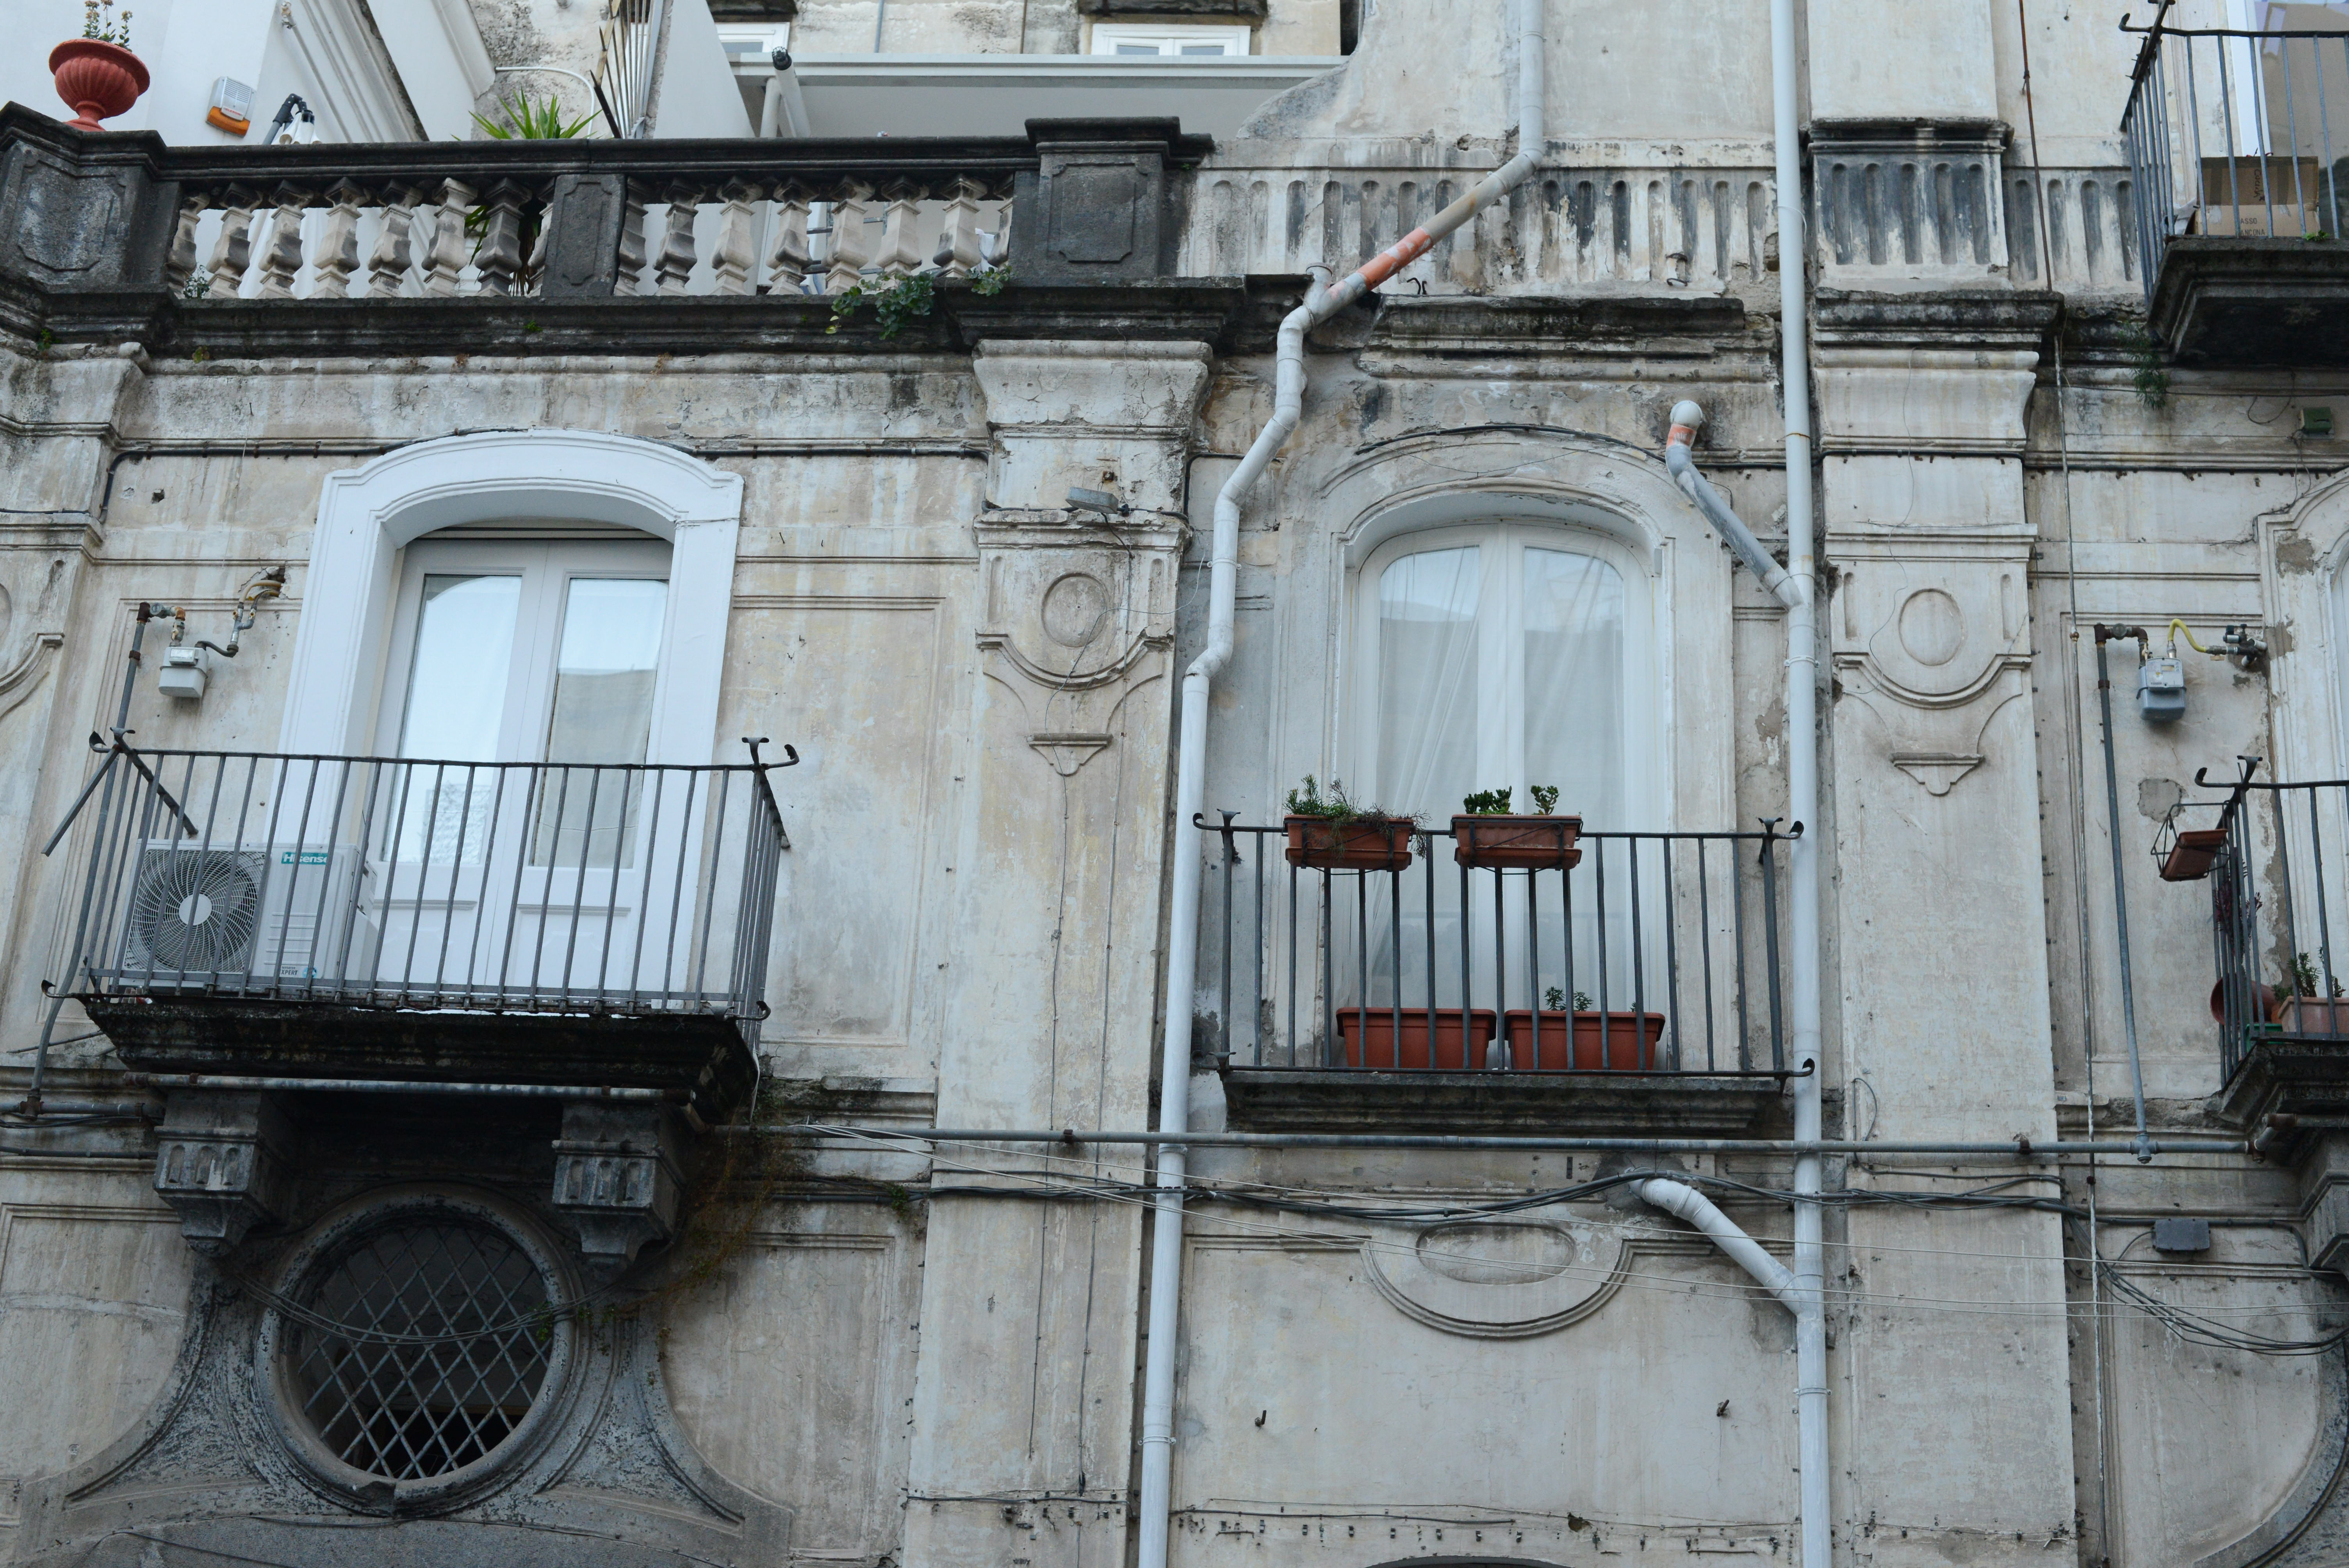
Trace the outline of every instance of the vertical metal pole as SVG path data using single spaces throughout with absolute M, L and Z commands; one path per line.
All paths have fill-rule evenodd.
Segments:
M 1236 911 L 1234 902 L 1234 867 L 1237 852 L 1232 823 L 1237 813 L 1227 810 L 1220 812 L 1223 821 L 1221 841 L 1223 855 L 1223 913 L 1220 971 L 1217 1003 L 1221 1035 L 1218 1059 L 1227 1064 L 1231 1057 L 1232 1024 L 1232 942 Z
M 1780 954 L 1778 938 L 1778 909 L 1775 847 L 1778 840 L 1774 829 L 1777 819 L 1764 819 L 1764 835 L 1761 857 L 1763 920 L 1773 1069 L 1784 1070 L 1786 1065 L 1784 1047 Z
M 2338 1035 L 2337 1010 L 2329 1004 L 2334 993 L 2333 967 L 2330 949 L 2329 926 L 2329 904 L 2325 884 L 2325 865 L 2322 850 L 2317 790 L 2312 786 L 2308 790 L 2313 880 L 2315 890 L 2319 928 L 2319 960 L 2316 977 L 2320 994 L 2327 1005 L 2323 1009 L 2326 1021 L 2325 1035 Z
M 1682 1067 L 1680 994 L 1677 961 L 1677 900 L 1671 865 L 1671 839 L 1664 837 L 1659 839 L 1666 913 L 1664 926 L 1667 952 L 1667 989 L 1666 1010 L 1669 1038 L 1667 1056 L 1671 1070 L 1678 1070 Z
M 2120 816 L 2118 804 L 2107 644 L 2116 636 L 2132 635 L 2141 641 L 2145 634 L 2138 628 L 2114 628 L 2099 624 L 2095 628 L 2105 770 L 2107 788 L 2109 842 L 2113 877 L 2125 1035 L 2130 1063 L 2137 1127 L 2136 1150 L 2139 1163 L 2150 1162 L 2155 1150 L 2147 1130 L 2147 1116 L 2135 1011 Z

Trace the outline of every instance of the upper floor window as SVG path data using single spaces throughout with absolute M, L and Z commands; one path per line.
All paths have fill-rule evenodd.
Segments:
M 1245 26 L 1164 26 L 1105 23 L 1093 26 L 1090 50 L 1095 56 L 1187 57 L 1247 56 L 1249 52 L 1249 28 Z
M 1355 665 L 1356 797 L 1436 821 L 1450 817 L 1471 792 L 1509 787 L 1520 811 L 1533 810 L 1530 786 L 1557 785 L 1562 811 L 1578 815 L 1594 830 L 1654 825 L 1652 624 L 1646 574 L 1612 542 L 1555 526 L 1506 521 L 1411 533 L 1373 552 L 1357 580 Z
M 531 865 L 630 865 L 642 801 L 608 788 L 592 765 L 635 765 L 647 761 L 667 608 L 670 546 L 658 540 L 526 542 L 423 540 L 408 548 L 383 708 L 385 748 L 404 758 L 588 765 L 588 770 L 555 775 L 530 812 Z M 492 818 L 503 809 L 483 774 L 452 770 L 410 789 L 399 824 L 403 861 L 452 853 L 470 865 L 490 851 Z

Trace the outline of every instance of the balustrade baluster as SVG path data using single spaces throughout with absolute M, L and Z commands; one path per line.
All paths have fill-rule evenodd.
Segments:
M 870 240 L 866 233 L 866 203 L 874 194 L 871 185 L 851 179 L 842 182 L 830 216 L 829 264 L 825 273 L 824 292 L 837 294 L 859 284 L 870 254 Z
M 645 226 L 650 198 L 649 189 L 636 180 L 627 182 L 617 261 L 615 294 L 632 297 L 642 293 L 642 278 L 647 257 Z
M 369 254 L 367 296 L 377 298 L 398 297 L 403 291 L 406 276 L 411 265 L 414 214 L 422 194 L 419 187 L 401 183 L 391 187 L 384 193 L 383 226 Z
M 190 192 L 182 196 L 176 220 L 173 237 L 167 258 L 165 275 L 167 289 L 175 295 L 181 294 L 194 273 L 196 262 L 196 233 L 202 215 L 210 203 L 202 192 Z
M 471 258 L 466 232 L 466 215 L 477 200 L 473 188 L 451 177 L 443 181 L 425 264 L 425 292 L 430 295 L 450 296 L 459 294 L 461 273 Z
M 312 298 L 343 298 L 350 296 L 352 278 L 358 266 L 357 231 L 360 208 L 367 199 L 367 191 L 347 179 L 335 184 L 326 194 L 330 208 L 313 262 L 314 276 Z
M 966 279 L 984 258 L 980 240 L 978 202 L 986 193 L 986 187 L 979 181 L 965 177 L 955 180 L 945 189 L 946 201 L 939 247 L 934 258 L 944 279 L 954 280 Z
M 237 298 L 251 256 L 251 231 L 258 193 L 245 188 L 233 186 L 224 192 L 221 228 L 207 263 L 210 278 L 205 297 L 219 299 Z
M 802 293 L 812 259 L 809 238 L 809 201 L 807 190 L 796 182 L 784 182 L 774 189 L 774 232 L 766 260 L 768 293 Z
M 924 193 L 923 187 L 905 180 L 893 182 L 883 194 L 887 205 L 885 212 L 881 250 L 876 261 L 883 276 L 892 279 L 905 278 L 920 269 L 926 259 L 917 234 L 919 204 Z
M 308 194 L 295 186 L 282 184 L 275 192 L 268 242 L 262 258 L 259 297 L 282 300 L 295 297 L 295 286 L 303 263 L 302 227 Z
M 664 295 L 681 295 L 688 293 L 688 280 L 697 260 L 695 225 L 702 192 L 692 187 L 676 186 L 667 192 L 668 209 L 657 265 L 657 291 Z
M 481 234 L 473 256 L 482 293 L 509 296 L 519 292 L 518 278 L 523 264 L 521 244 L 523 206 L 529 194 L 525 188 L 511 181 L 501 181 L 484 195 L 482 208 L 484 215 Z
M 755 202 L 759 194 L 758 189 L 738 181 L 730 182 L 722 189 L 724 199 L 719 232 L 711 256 L 715 292 L 727 294 L 747 294 L 754 292 L 757 262 Z

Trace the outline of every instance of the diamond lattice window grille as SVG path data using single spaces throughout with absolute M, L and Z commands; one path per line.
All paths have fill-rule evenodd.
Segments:
M 298 1324 L 287 1343 L 287 1361 L 296 1406 L 325 1446 L 353 1469 L 389 1480 L 419 1480 L 444 1475 L 487 1457 L 523 1422 L 545 1380 L 553 1334 L 546 1282 L 528 1255 L 510 1239 L 485 1223 L 437 1216 L 401 1219 L 357 1237 L 317 1273 L 304 1302 L 305 1315 L 336 1326 Z

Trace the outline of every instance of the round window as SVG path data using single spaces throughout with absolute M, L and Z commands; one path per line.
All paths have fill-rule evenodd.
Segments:
M 371 1477 L 396 1481 L 423 1480 L 450 1474 L 488 1458 L 523 1424 L 546 1383 L 558 1330 L 546 1274 L 515 1240 L 485 1221 L 443 1210 L 409 1211 L 349 1234 L 310 1271 L 294 1303 L 283 1305 L 282 1371 L 288 1402 L 320 1443 L 340 1462 Z

